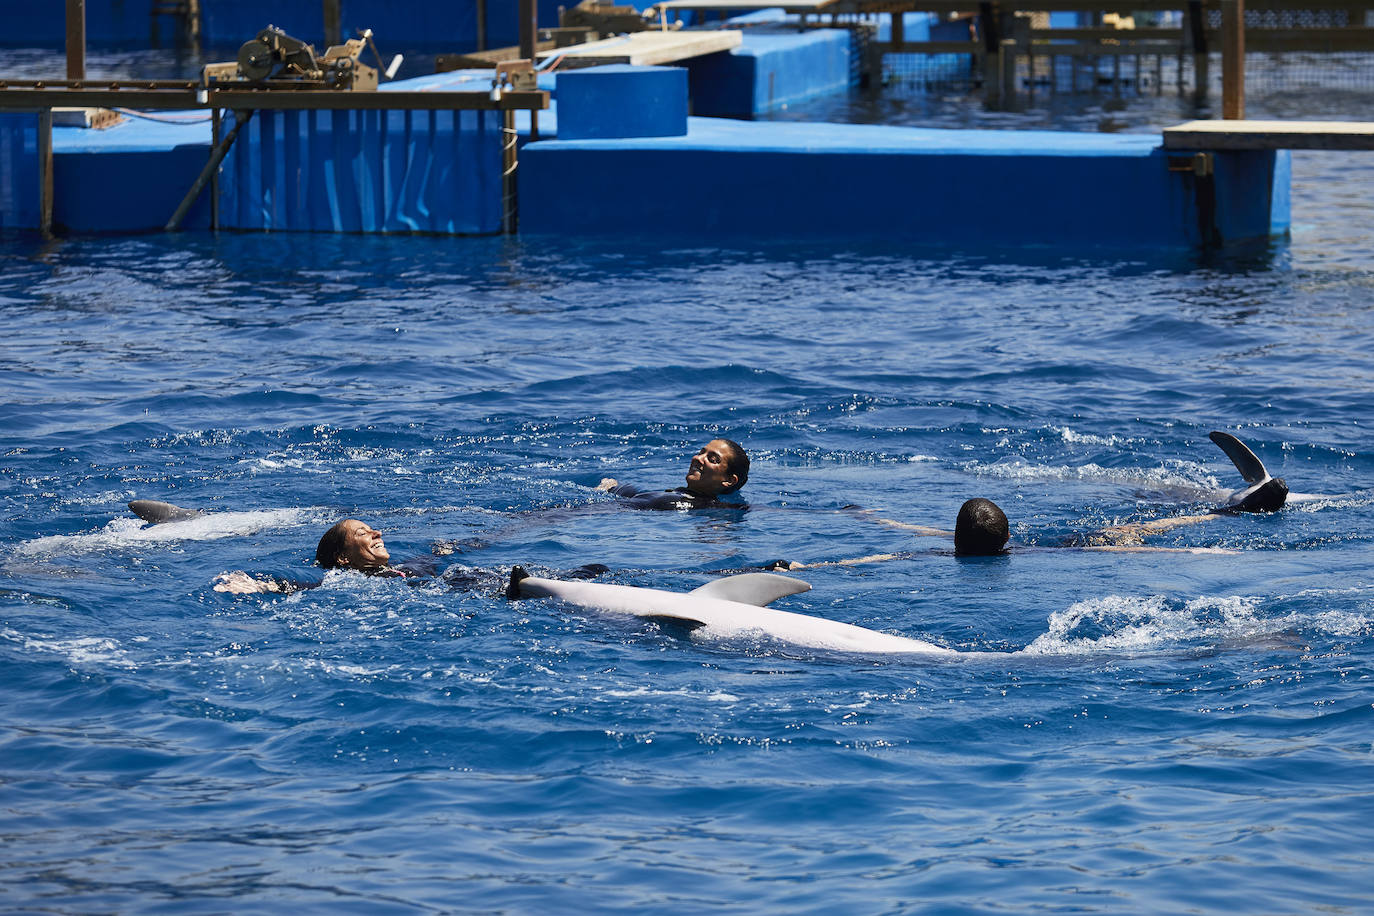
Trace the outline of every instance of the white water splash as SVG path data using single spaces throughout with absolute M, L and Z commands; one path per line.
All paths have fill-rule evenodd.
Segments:
M 1261 639 L 1288 631 L 1294 620 L 1265 618 L 1259 611 L 1260 598 L 1239 596 L 1217 597 L 1204 596 L 1182 603 L 1159 596 L 1133 597 L 1112 595 L 1079 602 L 1050 616 L 1046 633 L 1037 638 L 1022 651 L 1030 655 L 1072 655 L 1145 651 L 1163 646 L 1197 642 L 1213 645 L 1220 643 Z
M 60 638 L 54 636 L 26 635 L 9 628 L 0 629 L 0 638 L 14 642 L 26 652 L 54 655 L 76 668 L 93 665 L 105 665 L 131 669 L 136 667 L 118 641 L 107 637 L 82 637 Z
M 276 509 L 268 510 L 212 513 L 185 520 L 151 525 L 134 518 L 117 518 L 98 531 L 84 534 L 46 536 L 22 542 L 14 548 L 15 555 L 33 558 L 45 558 L 146 547 L 150 545 L 209 540 L 249 535 L 265 529 L 296 526 L 315 520 L 312 511 L 304 509 Z

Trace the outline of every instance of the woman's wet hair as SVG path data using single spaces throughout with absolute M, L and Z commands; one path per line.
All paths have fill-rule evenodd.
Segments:
M 733 440 L 726 438 L 718 439 L 727 445 L 731 452 L 728 463 L 728 472 L 737 475 L 737 483 L 733 486 L 722 490 L 723 494 L 736 492 L 747 482 L 750 465 L 749 459 L 742 446 Z
M 1008 520 L 1002 510 L 992 501 L 982 498 L 975 498 L 966 501 L 961 507 L 957 516 L 955 532 L 955 555 L 979 556 L 994 555 L 1002 552 L 1009 538 Z
M 339 566 L 338 560 L 344 552 L 347 538 L 346 522 L 350 520 L 345 519 L 332 526 L 321 538 L 318 544 L 315 558 L 318 565 L 325 569 L 333 569 Z

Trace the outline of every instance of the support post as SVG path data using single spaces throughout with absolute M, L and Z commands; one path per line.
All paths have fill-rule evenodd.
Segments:
M 219 195 L 219 169 L 215 169 L 210 179 L 210 227 L 212 231 L 218 231 L 220 227 Z M 211 114 L 212 140 L 212 148 L 218 148 L 222 129 L 222 113 L 220 108 L 214 108 Z
M 1016 87 L 1017 51 L 1015 38 L 1005 38 L 1000 42 L 999 53 L 999 72 L 1001 104 L 1009 108 L 1016 97 Z
M 1223 120 L 1241 120 L 1245 118 L 1245 59 L 1244 0 L 1222 0 L 1222 48 Z
M 46 237 L 52 234 L 54 200 L 52 130 L 53 120 L 51 108 L 45 108 L 39 111 L 37 144 L 39 176 L 39 232 Z
M 66 0 L 66 71 L 68 80 L 84 80 L 86 71 L 86 31 L 85 0 Z
M 905 44 L 904 19 L 904 11 L 899 9 L 891 12 L 890 32 L 891 48 L 894 53 L 901 53 Z
M 998 2 L 979 2 L 978 27 L 983 40 L 983 68 L 982 79 L 984 91 L 991 99 L 999 92 L 1000 84 L 1001 19 Z
M 537 30 L 537 7 L 536 0 L 518 0 L 519 20 L 519 35 L 520 59 L 535 61 Z
M 326 46 L 335 46 L 343 43 L 341 17 L 341 0 L 323 0 L 323 17 L 324 37 Z
M 1195 99 L 1199 103 L 1206 99 L 1209 87 L 1209 50 L 1205 30 L 1205 20 L 1202 0 L 1188 0 L 1188 33 L 1191 40 L 1191 48 L 1193 56 L 1195 85 L 1194 89 Z
M 513 235 L 518 228 L 517 159 L 518 133 L 516 127 L 515 112 L 512 108 L 501 112 L 502 118 L 502 230 L 504 235 Z
M 476 0 L 476 7 L 475 11 L 476 19 L 476 43 L 475 47 L 478 52 L 486 50 L 487 15 L 486 0 Z

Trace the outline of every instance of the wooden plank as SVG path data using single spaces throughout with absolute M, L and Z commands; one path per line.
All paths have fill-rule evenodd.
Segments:
M 666 64 L 707 54 L 730 50 L 742 44 L 742 32 L 735 30 L 711 30 L 707 31 L 648 31 L 542 52 L 538 56 L 540 60 L 563 57 L 562 67 L 577 67 L 610 64 L 655 65 Z
M 1163 144 L 1166 149 L 1221 150 L 1262 150 L 1285 149 L 1320 150 L 1374 150 L 1374 122 L 1300 121 L 1242 121 L 1198 120 L 1163 129 Z

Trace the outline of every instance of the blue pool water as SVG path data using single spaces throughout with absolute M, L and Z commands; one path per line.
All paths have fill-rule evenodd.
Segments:
M 29 912 L 537 912 L 1366 913 L 1374 902 L 1374 578 L 1374 372 L 1374 156 L 1295 154 L 1293 241 L 1262 250 L 1183 257 L 780 246 L 722 249 L 703 239 L 571 242 L 276 235 L 0 240 L 0 665 L 0 907 Z M 617 583 L 689 590 L 721 571 L 782 558 L 810 562 L 900 552 L 893 562 L 798 571 L 814 588 L 776 605 L 991 655 L 950 661 L 848 656 L 757 640 L 705 641 L 547 601 L 506 602 L 497 583 L 516 562 L 545 573 L 601 561 Z M 445 562 L 479 572 L 477 587 L 454 589 L 339 574 L 292 597 L 215 593 L 211 578 L 235 568 L 309 579 L 318 534 L 350 514 L 378 525 L 398 559 L 458 540 Z M 1241 482 L 1206 433 L 1232 430 L 1307 499 L 1272 516 L 1225 517 L 1153 538 L 1152 544 L 1232 552 L 1104 553 L 1052 548 L 1075 533 L 1207 509 Z M 651 487 L 679 484 L 690 452 L 716 434 L 742 440 L 753 458 L 748 511 L 632 513 L 592 489 L 605 475 Z M 1006 507 L 1020 549 L 1003 558 L 958 560 L 941 538 L 919 537 L 837 510 L 854 503 L 903 521 L 948 526 L 963 499 L 977 494 Z M 213 510 L 192 522 L 148 528 L 123 508 L 137 496 Z

